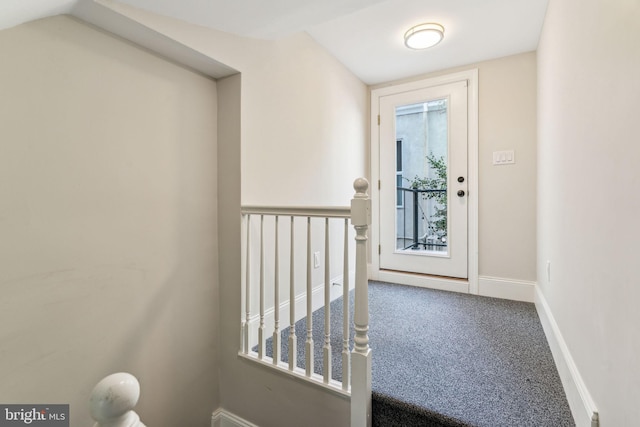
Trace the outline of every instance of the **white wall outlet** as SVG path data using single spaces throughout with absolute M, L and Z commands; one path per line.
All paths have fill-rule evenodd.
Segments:
M 313 255 L 313 262 L 314 268 L 319 268 L 320 266 L 320 252 L 314 252 Z

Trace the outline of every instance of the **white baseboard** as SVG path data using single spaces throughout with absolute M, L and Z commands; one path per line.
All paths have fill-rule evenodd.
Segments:
M 575 363 L 558 326 L 552 314 L 545 298 L 540 289 L 536 287 L 535 298 L 535 302 L 538 314 L 554 358 L 568 401 L 575 422 L 577 427 L 599 427 L 599 416 L 596 407 Z
M 370 279 L 419 287 L 464 293 L 470 293 L 469 281 L 464 279 L 452 279 L 441 277 L 416 274 L 385 270 L 372 271 Z M 482 276 L 478 278 L 478 294 L 484 296 L 499 298 L 518 301 L 534 302 L 536 282 Z
M 212 418 L 212 427 L 258 427 L 258 426 L 245 420 L 238 416 L 220 408 L 213 413 Z
M 535 295 L 536 283 L 534 282 L 511 279 L 507 279 L 484 276 L 479 276 L 478 281 L 479 295 L 491 297 L 518 301 L 531 302 L 535 302 Z

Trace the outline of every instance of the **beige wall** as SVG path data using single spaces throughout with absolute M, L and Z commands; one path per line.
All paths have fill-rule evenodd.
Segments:
M 242 68 L 243 82 L 242 201 L 251 204 L 300 205 L 348 205 L 353 193 L 352 182 L 365 173 L 366 158 L 367 114 L 368 109 L 366 86 L 348 71 L 306 34 L 299 34 L 263 47 L 272 54 L 262 60 Z
M 237 75 L 218 81 L 218 96 L 220 108 L 219 137 L 219 172 L 227 183 L 220 180 L 219 203 L 220 209 L 219 228 L 220 257 L 220 301 L 220 315 L 223 327 L 220 332 L 221 340 L 221 407 L 263 427 L 332 426 L 348 426 L 349 407 L 348 400 L 318 392 L 314 387 L 298 380 L 294 380 L 273 374 L 270 370 L 244 360 L 238 357 L 240 330 L 240 313 L 241 225 L 239 212 L 241 203 L 240 188 L 241 129 L 239 115 L 242 103 L 240 93 L 244 76 Z
M 220 138 L 220 229 L 220 246 L 226 249 L 220 253 L 221 317 L 224 328 L 221 332 L 221 407 L 261 426 L 348 426 L 349 408 L 348 401 L 341 397 L 319 393 L 314 387 L 302 382 L 282 377 L 237 357 L 240 329 L 240 255 L 241 231 L 239 211 L 241 202 L 249 204 L 322 205 L 348 205 L 352 192 L 351 184 L 355 178 L 365 173 L 366 157 L 366 87 L 323 51 L 305 34 L 262 47 L 273 55 L 255 63 L 239 66 L 242 75 L 220 81 L 220 104 L 233 108 L 228 119 L 220 122 L 229 138 Z M 342 241 L 337 241 L 340 252 Z
M 354 179 L 367 173 L 368 93 L 366 86 L 306 34 L 302 33 L 276 41 L 263 41 L 239 37 L 177 21 L 118 4 L 113 4 L 120 13 L 240 71 L 242 75 L 220 80 L 219 104 L 225 119 L 220 121 L 219 198 L 220 252 L 221 336 L 221 407 L 261 426 L 339 426 L 348 424 L 349 414 L 348 402 L 341 397 L 319 394 L 312 385 L 275 375 L 238 357 L 240 334 L 240 265 L 241 249 L 240 204 L 333 205 L 348 205 L 353 193 L 352 184 Z M 287 424 L 282 423 L 286 413 Z
M 640 365 L 637 360 L 640 349 L 640 319 L 637 265 L 640 258 L 640 226 L 640 199 L 638 195 L 640 154 L 638 117 L 640 93 L 640 6 L 637 1 L 573 0 L 550 0 L 538 54 L 539 103 L 538 108 L 539 159 L 538 164 L 538 282 L 579 372 L 599 411 L 602 427 L 636 425 L 640 416 Z M 550 281 L 546 276 L 546 261 L 551 261 Z
M 368 172 L 368 88 L 306 33 L 300 33 L 275 41 L 251 39 L 193 25 L 120 4 L 108 5 L 123 15 L 194 49 L 242 73 L 242 106 L 241 117 L 242 139 L 242 204 L 309 205 L 348 205 L 353 194 L 352 181 Z
M 536 56 L 535 51 L 469 65 L 387 84 L 373 86 L 375 88 L 477 68 L 479 77 L 479 157 L 478 161 L 479 181 L 479 275 L 507 279 L 536 281 Z M 513 165 L 492 166 L 493 151 L 514 150 L 517 162 Z
M 479 217 L 479 275 L 484 276 L 536 281 L 536 118 L 536 53 L 525 53 L 479 64 Z M 493 166 L 493 151 L 515 150 L 516 165 Z
M 70 403 L 72 426 L 91 426 L 87 404 L 90 390 L 104 375 L 128 370 L 139 378 L 143 389 L 139 410 L 148 426 L 207 426 L 218 403 L 217 228 L 216 83 L 62 15 L 0 32 L 0 226 L 0 401 L 4 403 Z

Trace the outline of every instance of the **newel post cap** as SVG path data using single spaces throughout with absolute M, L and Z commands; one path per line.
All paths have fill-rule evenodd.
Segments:
M 354 181 L 354 188 L 356 193 L 351 201 L 351 223 L 355 226 L 366 226 L 371 224 L 371 202 L 367 193 L 369 186 L 369 182 L 364 178 L 359 178 Z
M 359 178 L 358 178 L 354 181 L 353 186 L 356 191 L 356 193 L 355 197 L 358 198 L 366 198 L 367 196 L 367 191 L 369 187 L 369 183 L 367 179 L 362 177 L 361 177 Z
M 109 421 L 121 417 L 134 409 L 138 401 L 140 394 L 140 385 L 136 377 L 128 373 L 121 372 L 107 376 L 97 383 L 92 392 L 90 398 L 90 413 L 93 419 L 99 422 Z

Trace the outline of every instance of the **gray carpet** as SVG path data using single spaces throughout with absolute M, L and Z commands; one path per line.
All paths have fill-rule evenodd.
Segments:
M 372 352 L 373 425 L 389 427 L 401 426 L 554 427 L 575 426 L 549 347 L 533 304 L 376 282 L 370 282 L 369 291 L 371 324 L 369 334 Z M 332 374 L 334 379 L 341 379 L 342 318 L 342 298 L 331 303 L 332 343 Z M 323 309 L 314 312 L 314 372 L 322 372 Z M 297 365 L 304 368 L 304 343 L 306 336 L 306 324 L 304 319 L 295 324 L 299 351 Z M 282 360 L 287 361 L 287 338 L 289 330 L 285 328 L 282 332 Z M 267 354 L 271 356 L 271 340 L 267 340 Z

